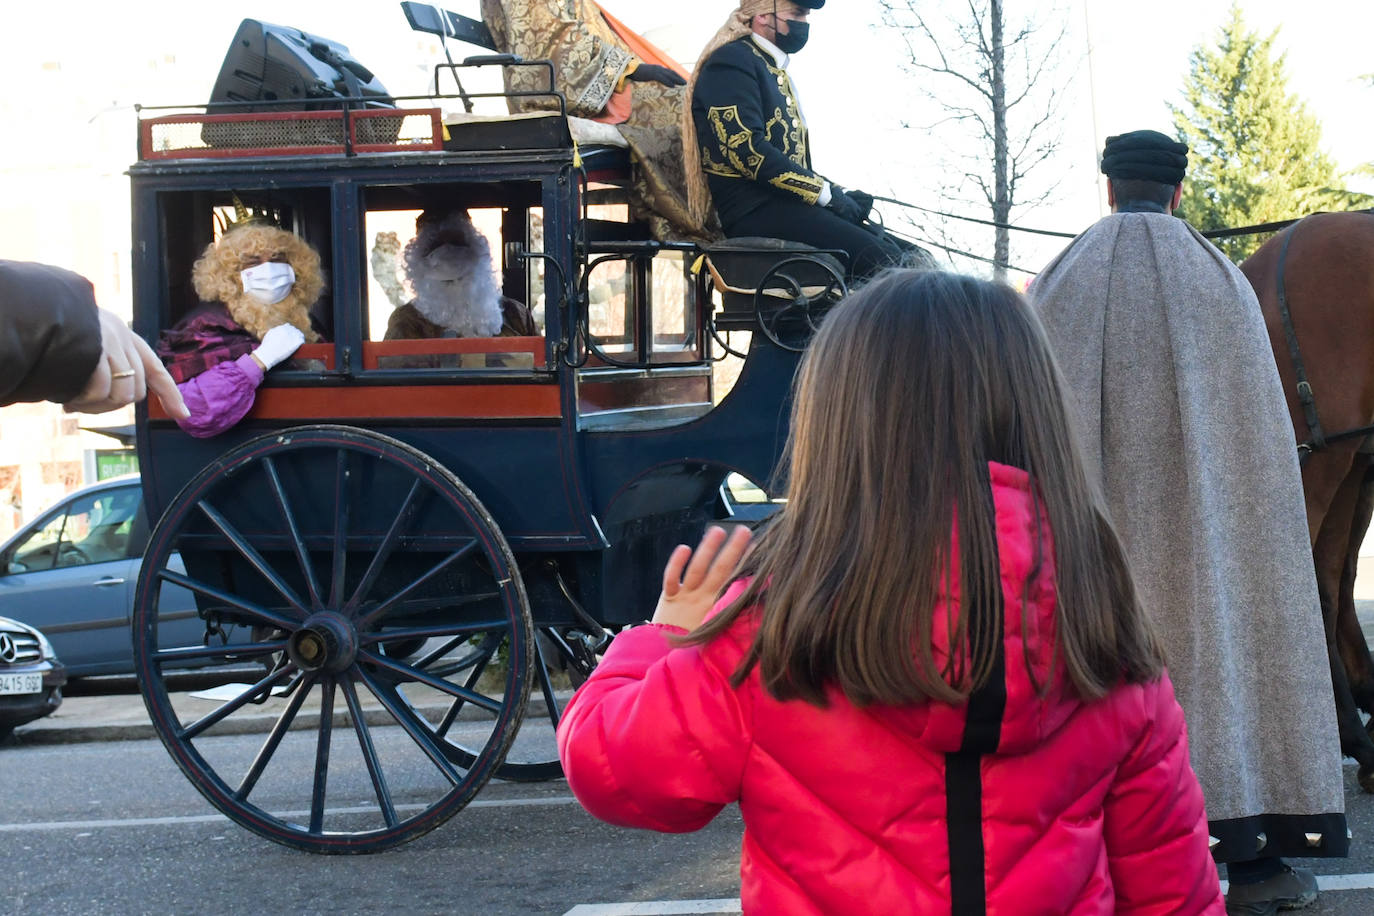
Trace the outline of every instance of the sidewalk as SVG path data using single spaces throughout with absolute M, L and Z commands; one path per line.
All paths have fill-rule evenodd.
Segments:
M 93 679 L 99 683 L 82 685 L 78 695 L 66 695 L 60 708 L 51 715 L 16 728 L 13 741 L 25 746 L 155 738 L 156 734 L 134 677 Z M 213 727 L 209 735 L 268 733 L 287 705 L 288 699 L 275 697 L 259 705 L 250 704 Z M 171 695 L 172 704 L 184 724 L 216 711 L 226 702 L 223 698 L 208 699 L 194 696 L 211 688 L 202 676 L 186 673 L 172 682 L 177 688 Z M 412 685 L 406 689 L 414 707 L 432 721 L 444 714 L 450 704 L 444 695 L 431 689 Z M 395 725 L 395 720 L 368 691 L 359 690 L 365 722 L 373 727 Z M 316 729 L 319 723 L 319 691 L 314 691 L 293 720 L 291 730 Z M 335 694 L 334 727 L 350 728 L 349 712 L 342 695 Z M 543 698 L 531 699 L 526 716 L 545 715 Z M 460 714 L 459 720 L 490 718 L 485 712 L 469 707 Z M 245 683 L 228 692 L 229 697 L 239 695 L 250 686 Z M 111 691 L 99 694 L 92 693 L 97 689 Z

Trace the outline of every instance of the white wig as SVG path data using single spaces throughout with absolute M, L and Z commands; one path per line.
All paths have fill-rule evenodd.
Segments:
M 464 211 L 456 209 L 440 219 L 420 219 L 416 236 L 405 248 L 404 259 L 406 274 L 415 293 L 415 307 L 425 318 L 461 337 L 489 337 L 498 335 L 504 326 L 500 291 L 496 283 L 489 244 Z

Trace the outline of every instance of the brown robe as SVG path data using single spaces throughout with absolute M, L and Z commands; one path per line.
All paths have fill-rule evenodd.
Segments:
M 456 336 L 453 332 L 429 320 L 411 302 L 392 310 L 383 340 L 410 340 L 437 339 Z M 499 337 L 515 337 L 536 336 L 540 334 L 528 305 L 503 296 L 501 303 L 503 324 Z M 385 368 L 451 368 L 458 365 L 452 354 L 415 354 L 402 357 L 389 357 Z M 490 366 L 493 360 L 483 360 Z M 498 365 L 501 358 L 495 357 Z

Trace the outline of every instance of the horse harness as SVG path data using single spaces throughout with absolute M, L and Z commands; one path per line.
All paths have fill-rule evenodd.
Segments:
M 1277 270 L 1277 295 L 1280 315 L 1290 357 L 1294 367 L 1297 393 L 1309 431 L 1309 439 L 1297 445 L 1301 467 L 1314 452 L 1323 450 L 1336 443 L 1357 438 L 1369 438 L 1374 431 L 1374 424 L 1327 435 L 1321 425 L 1312 388 L 1309 382 L 1293 322 L 1286 292 L 1286 264 L 1289 247 L 1300 222 L 1288 231 L 1280 251 Z M 1374 453 L 1374 442 L 1366 441 L 1359 447 L 1362 453 Z

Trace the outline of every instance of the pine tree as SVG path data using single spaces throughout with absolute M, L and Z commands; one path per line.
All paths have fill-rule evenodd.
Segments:
M 1233 5 L 1215 48 L 1199 45 L 1190 56 L 1190 72 L 1184 88 L 1184 107 L 1171 107 L 1178 136 L 1191 147 L 1189 170 L 1179 215 L 1201 229 L 1244 226 L 1296 217 L 1326 209 L 1346 209 L 1367 204 L 1364 196 L 1343 190 L 1336 163 L 1320 148 L 1321 125 L 1302 100 L 1289 92 L 1285 66 L 1286 55 L 1273 53 L 1278 29 L 1264 37 L 1246 27 L 1239 5 Z M 1253 252 L 1268 236 L 1256 235 L 1219 240 L 1218 245 L 1232 258 L 1239 261 Z

